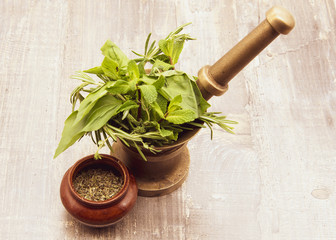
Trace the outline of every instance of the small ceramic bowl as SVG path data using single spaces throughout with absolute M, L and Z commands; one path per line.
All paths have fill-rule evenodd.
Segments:
M 95 160 L 93 155 L 85 157 L 75 163 L 65 174 L 62 180 L 60 190 L 60 194 L 62 202 L 67 211 L 77 220 L 86 225 L 94 227 L 104 227 L 112 225 L 121 220 L 133 207 L 137 198 L 137 191 L 138 191 L 134 176 L 130 174 L 126 166 L 119 160 L 109 155 L 101 154 L 102 158 L 101 160 Z M 90 167 L 97 168 L 97 167 L 105 169 L 113 169 L 118 172 L 123 179 L 123 185 L 120 191 L 116 195 L 109 199 L 104 201 L 94 201 L 88 200 L 80 196 L 75 190 L 73 186 L 73 182 L 74 178 L 78 172 L 85 168 L 89 168 Z

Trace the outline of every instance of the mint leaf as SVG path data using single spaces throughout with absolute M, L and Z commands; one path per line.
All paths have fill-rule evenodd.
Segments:
M 178 95 L 174 97 L 171 101 L 168 106 L 168 112 L 176 111 L 177 110 L 181 108 L 182 96 L 180 95 Z
M 152 85 L 140 85 L 139 88 L 143 97 L 146 102 L 150 104 L 150 103 L 154 102 L 157 98 L 157 92 L 156 88 Z
M 186 38 L 172 38 L 170 39 L 164 40 L 160 40 L 159 42 L 159 46 L 163 53 L 171 58 L 171 62 L 174 66 L 178 61 L 179 57 L 182 51 Z
M 166 55 L 169 56 L 171 56 L 172 52 L 172 46 L 173 42 L 172 39 L 165 40 L 163 39 L 159 41 L 159 46 L 160 50 Z
M 126 71 L 128 63 L 129 60 L 127 56 L 121 51 L 119 47 L 110 40 L 107 40 L 101 49 L 103 55 L 109 58 L 117 63 L 119 68 Z
M 152 67 L 152 71 L 156 69 L 163 71 L 165 71 L 170 70 L 174 68 L 174 66 L 170 64 L 157 59 L 156 59 Z
M 158 96 L 156 100 L 156 101 L 160 107 L 163 113 L 165 113 L 167 110 L 168 100 L 165 98 L 160 94 L 158 94 Z
M 159 128 L 159 132 L 162 137 L 167 137 L 173 135 L 174 132 L 172 130 L 168 130 L 163 128 Z
M 133 79 L 139 79 L 140 75 L 139 69 L 135 61 L 133 60 L 132 60 L 128 62 L 128 65 L 127 70 L 130 78 Z
M 170 57 L 171 64 L 174 65 L 178 62 L 179 57 L 182 51 L 184 44 L 185 41 L 190 40 L 194 40 L 194 38 L 192 38 L 187 34 L 182 34 L 178 35 L 178 33 L 182 31 L 184 27 L 190 24 L 191 23 L 188 23 L 183 25 L 178 28 L 173 32 L 170 33 L 166 38 L 159 41 L 159 47 L 162 52 L 169 57 Z
M 181 124 L 195 120 L 195 114 L 192 110 L 188 109 L 184 109 L 186 110 L 177 110 L 168 114 L 168 115 L 165 119 L 169 122 L 173 123 L 174 124 Z
M 160 119 L 164 118 L 164 114 L 161 108 L 157 102 L 153 102 L 151 105 L 152 110 L 154 110 L 158 115 Z
M 144 76 L 146 74 L 145 67 L 145 62 L 143 62 L 145 61 L 141 62 L 138 64 L 138 68 L 140 75 L 140 77 Z
M 178 39 L 174 41 L 172 53 L 171 57 L 172 59 L 172 63 L 175 64 L 177 63 L 180 55 L 182 51 L 185 40 L 186 39 Z
M 158 79 L 153 83 L 153 86 L 158 90 L 162 88 L 164 86 L 165 82 L 165 77 L 162 75 L 160 75 Z

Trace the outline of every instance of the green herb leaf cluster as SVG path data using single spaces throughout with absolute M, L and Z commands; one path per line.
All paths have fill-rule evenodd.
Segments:
M 134 146 L 145 159 L 142 149 L 148 149 L 153 152 L 157 151 L 155 147 L 161 146 L 175 142 L 183 131 L 192 129 L 196 127 L 204 127 L 203 122 L 212 130 L 212 125 L 216 124 L 228 132 L 232 132 L 232 127 L 226 124 L 237 123 L 215 113 L 206 112 L 210 105 L 202 96 L 197 86 L 195 78 L 190 76 L 186 73 L 175 69 L 175 64 L 177 63 L 185 42 L 193 39 L 187 34 L 179 33 L 189 24 L 185 24 L 169 34 L 166 38 L 159 41 L 157 46 L 155 40 L 150 44 L 151 33 L 148 35 L 145 46 L 144 54 L 135 53 L 138 58 L 130 59 L 124 54 L 116 44 L 109 40 L 105 43 L 101 49 L 104 58 L 101 65 L 78 73 L 72 77 L 82 82 L 71 94 L 70 98 L 73 108 L 72 112 L 65 122 L 61 140 L 56 150 L 54 158 L 64 151 L 85 135 L 89 135 L 100 150 L 105 144 L 111 148 L 111 141 L 121 140 L 126 146 Z M 95 156 L 99 158 L 98 150 Z

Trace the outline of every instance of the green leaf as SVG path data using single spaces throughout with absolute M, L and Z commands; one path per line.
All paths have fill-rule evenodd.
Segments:
M 144 66 L 145 68 L 145 62 L 141 62 L 138 64 L 138 68 L 140 75 L 140 77 L 144 76 L 146 73 Z
M 177 63 L 180 55 L 182 51 L 184 45 L 185 39 L 178 39 L 174 41 L 172 53 L 171 57 L 172 59 L 172 63 L 175 64 Z
M 134 101 L 129 100 L 123 103 L 122 102 L 121 100 L 115 98 L 115 97 L 108 95 L 105 96 L 99 101 L 88 116 L 87 121 L 83 130 L 87 132 L 97 130 L 101 128 L 113 117 L 119 113 L 128 110 L 135 108 L 139 107 L 138 106 Z
M 182 25 L 173 32 L 169 34 L 166 38 L 159 41 L 159 47 L 164 54 L 170 57 L 171 61 L 171 64 L 174 65 L 178 62 L 179 57 L 182 51 L 184 44 L 185 41 L 190 40 L 194 40 L 187 34 L 183 34 L 177 35 L 178 33 L 182 31 L 184 27 L 190 24 L 190 23 Z
M 119 78 L 118 69 L 119 71 L 118 65 L 119 64 L 110 58 L 109 57 L 105 57 L 102 63 L 102 69 L 105 75 L 115 80 Z
M 85 73 L 100 74 L 104 74 L 104 72 L 101 66 L 97 66 L 99 67 L 95 67 L 84 71 Z
M 92 108 L 90 112 L 87 116 L 87 120 L 85 122 L 85 126 L 83 127 L 83 131 L 88 132 L 97 130 L 104 126 L 109 120 L 111 118 L 117 114 L 120 107 L 122 103 L 122 101 L 110 95 L 105 95 L 105 96 L 98 100 L 94 107 Z
M 153 83 L 153 86 L 158 90 L 162 88 L 164 86 L 165 82 L 165 77 L 162 75 L 160 75 L 158 79 Z
M 168 112 L 171 112 L 177 110 L 181 108 L 182 96 L 180 95 L 178 95 L 174 97 L 169 104 L 168 108 Z
M 151 35 L 151 32 L 147 37 L 145 44 L 145 48 L 144 55 L 146 55 L 147 54 L 148 46 Z
M 134 79 L 134 80 L 129 81 L 129 86 L 131 91 L 136 91 L 137 90 L 137 86 L 138 80 Z
M 162 128 L 159 128 L 159 132 L 162 137 L 166 137 L 171 136 L 175 133 L 173 131 Z
M 135 61 L 133 60 L 132 60 L 128 62 L 128 65 L 127 70 L 129 75 L 131 79 L 139 79 L 140 75 L 139 69 Z
M 107 88 L 107 91 L 112 94 L 115 95 L 120 94 L 124 94 L 128 93 L 131 89 L 130 82 L 123 80 L 118 80 L 114 82 L 114 83 L 111 87 Z
M 63 130 L 61 139 L 57 148 L 55 152 L 54 157 L 55 158 L 73 144 L 84 135 L 85 132 L 82 131 L 84 125 L 83 122 L 78 123 L 80 124 L 74 125 L 75 120 L 77 117 L 78 112 L 74 110 L 66 120 L 64 124 L 64 128 Z
M 162 75 L 163 76 L 167 78 L 167 77 L 176 76 L 181 76 L 185 74 L 185 73 L 180 71 L 174 70 L 168 70 L 168 71 L 157 73 L 152 74 L 150 75 L 158 76 Z
M 192 110 L 188 109 L 184 110 L 177 110 L 168 114 L 168 115 L 165 119 L 169 122 L 176 124 L 181 124 L 192 121 L 195 119 L 195 114 Z
M 152 85 L 140 85 L 139 88 L 143 97 L 146 102 L 150 104 L 150 103 L 154 102 L 157 98 L 157 92 L 156 88 Z
M 166 78 L 166 85 L 162 87 L 159 91 L 165 98 L 168 98 L 168 100 L 173 99 L 180 94 L 182 97 L 182 101 L 180 105 L 183 109 L 188 109 L 192 110 L 195 114 L 195 118 L 197 118 L 203 114 L 210 105 L 202 96 L 197 86 L 195 81 L 190 79 L 186 74 L 181 75 L 174 75 Z
M 128 100 L 125 102 L 119 107 L 118 112 L 118 113 L 121 112 L 127 111 L 133 109 L 140 107 L 139 106 L 135 101 L 131 100 Z
M 89 94 L 81 103 L 79 107 L 77 116 L 75 122 L 75 124 L 82 120 L 86 114 L 90 113 L 89 112 L 94 106 L 99 99 L 104 96 L 107 92 L 106 88 L 111 87 L 109 86 L 113 84 L 113 82 L 109 82 L 104 85 L 104 86 Z
M 122 101 L 110 95 L 105 95 L 97 101 L 86 116 L 76 123 L 75 121 L 78 116 L 78 111 L 73 112 L 67 119 L 65 122 L 61 140 L 55 154 L 54 158 L 55 158 L 73 144 L 87 132 L 95 131 L 103 127 L 112 117 L 116 115 L 120 112 L 128 110 L 133 108 L 137 108 L 138 106 L 135 102 L 130 100 L 122 103 Z
M 156 101 L 160 107 L 163 113 L 165 113 L 167 110 L 168 100 L 165 98 L 160 94 L 159 93 Z
M 102 52 L 104 56 L 109 57 L 109 58 L 117 63 L 119 68 L 126 71 L 129 60 L 127 56 L 121 51 L 119 47 L 110 40 L 107 40 L 101 49 Z
M 170 70 L 174 68 L 174 66 L 170 64 L 157 59 L 156 59 L 152 67 L 152 69 L 157 69 L 165 71 Z
M 173 41 L 174 40 L 170 39 L 165 40 L 163 39 L 159 41 L 159 47 L 164 54 L 170 57 L 172 56 L 172 51 Z
M 153 111 L 157 113 L 161 120 L 162 117 L 163 118 L 164 118 L 164 114 L 161 108 L 157 102 L 153 102 L 151 105 L 151 107 L 153 110 Z

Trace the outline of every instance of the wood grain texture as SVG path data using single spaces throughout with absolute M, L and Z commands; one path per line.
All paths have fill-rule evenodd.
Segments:
M 332 0 L 307 1 L 299 0 L 243 1 L 224 0 L 199 1 L 193 0 L 168 1 L 164 0 L 84 1 L 5 0 L 0 2 L 0 185 L 0 227 L 1 239 L 241 239 L 274 239 L 327 240 L 336 239 L 336 2 Z M 191 163 L 189 177 L 180 189 L 166 196 L 155 198 L 139 198 L 135 207 L 123 221 L 112 227 L 104 229 L 93 229 L 77 223 L 64 209 L 59 198 L 59 187 L 63 174 L 76 160 L 96 150 L 89 139 L 84 139 L 53 160 L 52 156 L 60 138 L 64 121 L 70 112 L 69 95 L 78 82 L 68 78 L 76 71 L 99 65 L 102 60 L 99 49 L 108 38 L 114 41 L 131 57 L 131 50 L 142 51 L 147 34 L 152 31 L 154 39 L 160 39 L 177 26 L 187 22 L 194 22 L 187 30 L 197 41 L 187 42 L 178 67 L 195 75 L 203 65 L 212 64 L 264 19 L 265 12 L 275 4 L 289 8 L 298 22 L 292 33 L 276 40 L 229 83 L 229 90 L 224 96 L 211 98 L 212 110 L 221 111 L 231 119 L 239 121 L 235 136 L 217 129 L 212 142 L 209 131 L 203 129 L 189 144 Z

